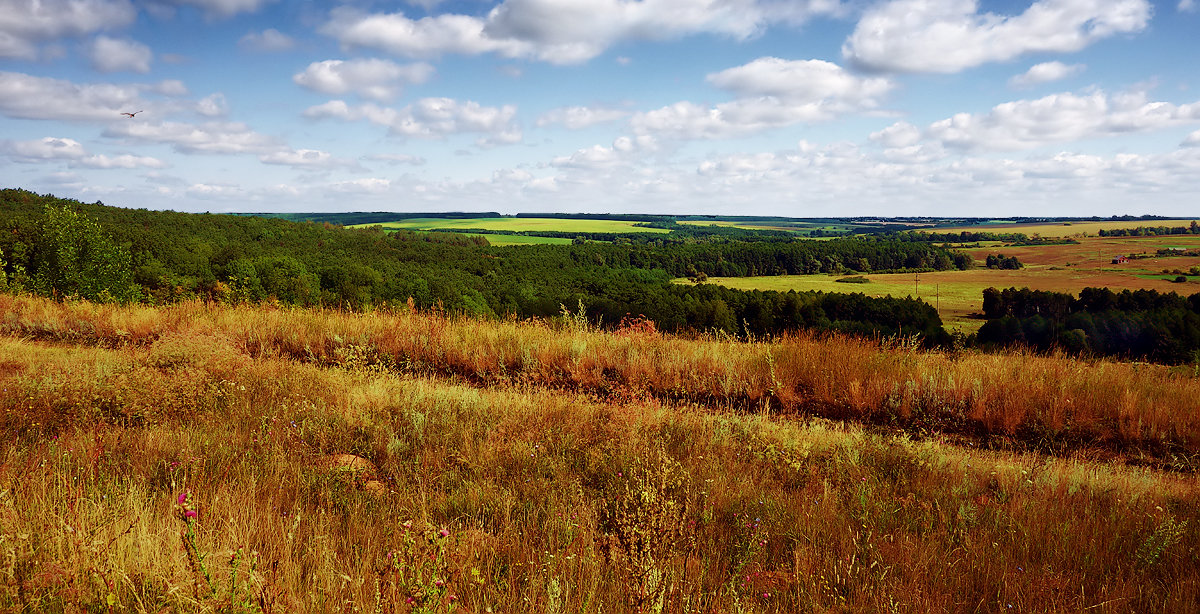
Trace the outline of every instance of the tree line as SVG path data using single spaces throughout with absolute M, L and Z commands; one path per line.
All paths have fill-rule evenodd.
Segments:
M 328 223 L 300 223 L 274 218 L 129 209 L 59 199 L 20 190 L 0 190 L 0 251 L 7 287 L 57 297 L 159 304 L 188 299 L 361 309 L 412 303 L 419 308 L 489 317 L 551 317 L 582 303 L 587 316 L 601 325 L 615 325 L 626 315 L 645 315 L 665 331 L 718 330 L 734 334 L 768 335 L 804 327 L 877 335 L 918 334 L 935 344 L 947 339 L 935 310 L 919 301 L 836 294 L 736 290 L 707 284 L 676 284 L 672 280 L 699 271 L 723 276 L 945 268 L 955 266 L 955 254 L 936 246 L 858 239 L 827 241 L 739 241 L 726 238 L 652 243 L 587 243 L 576 245 L 489 246 L 485 238 L 445 233 L 348 229 Z
M 1114 292 L 1107 288 L 1084 288 L 1078 297 L 1063 293 L 1011 288 L 1003 290 L 989 288 L 983 292 L 983 315 L 989 320 L 979 329 L 977 342 L 986 347 L 1022 345 L 1042 350 L 1055 348 L 1082 355 L 1111 356 L 1170 364 L 1177 364 L 1200 361 L 1200 293 L 1185 297 L 1178 294 L 1144 290 Z

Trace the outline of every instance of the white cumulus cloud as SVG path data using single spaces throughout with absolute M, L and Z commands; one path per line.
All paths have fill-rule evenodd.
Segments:
M 182 153 L 232 154 L 245 153 L 270 154 L 281 150 L 281 146 L 276 139 L 253 131 L 243 123 L 214 121 L 197 125 L 183 122 L 123 122 L 111 126 L 103 132 L 104 136 L 133 142 L 167 144 Z
M 143 73 L 149 72 L 153 54 L 149 47 L 136 41 L 125 39 L 116 39 L 101 35 L 96 37 L 88 49 L 88 53 L 91 64 L 96 70 L 106 73 L 124 71 Z
M 460 101 L 449 98 L 424 98 L 402 108 L 383 107 L 372 103 L 352 106 L 341 100 L 336 100 L 311 107 L 304 112 L 305 116 L 314 119 L 332 118 L 350 121 L 365 120 L 374 124 L 387 127 L 392 135 L 409 138 L 441 138 L 464 133 L 482 134 L 477 143 L 483 146 L 515 143 L 521 140 L 522 134 L 519 126 L 515 123 L 516 107 L 511 105 L 499 107 L 485 106 L 473 101 Z
M 239 40 L 239 46 L 245 49 L 266 52 L 278 52 L 290 50 L 296 45 L 294 39 L 273 28 L 269 28 L 260 32 L 249 32 Z
M 122 111 L 141 109 L 139 94 L 145 86 L 138 85 L 98 84 L 79 85 L 68 81 L 13 72 L 0 72 L 0 113 L 10 117 L 26 119 L 89 121 L 118 119 Z
M 816 0 L 793 2 L 743 0 L 504 0 L 483 17 L 450 13 L 413 20 L 402 13 L 367 13 L 347 6 L 334 9 L 322 32 L 335 38 L 348 47 L 367 47 L 410 57 L 432 57 L 450 53 L 470 55 L 492 53 L 511 58 L 530 58 L 558 64 L 580 63 L 592 59 L 622 40 L 668 40 L 699 33 L 710 33 L 745 39 L 759 34 L 766 26 L 777 23 L 798 24 L 817 14 L 834 14 L 843 10 L 837 0 Z
M 540 127 L 555 125 L 560 125 L 573 130 L 583 129 L 593 125 L 615 121 L 628 116 L 629 112 L 617 109 L 597 107 L 573 106 L 554 109 L 542 114 L 536 121 L 536 125 Z
M 636 133 L 655 134 L 678 139 L 714 139 L 735 137 L 800 123 L 824 122 L 843 115 L 877 109 L 883 96 L 895 86 L 888 78 L 854 76 L 835 64 L 819 60 L 790 60 L 768 57 L 755 60 L 747 64 L 708 75 L 707 82 L 738 95 L 737 99 L 711 107 L 683 101 L 654 110 L 635 114 L 630 122 Z
M 82 144 L 70 138 L 46 137 L 41 139 L 28 141 L 0 141 L 0 149 L 15 161 L 24 163 L 58 161 L 66 161 L 70 167 L 82 167 L 98 169 L 164 168 L 168 165 L 157 158 L 125 154 L 113 156 L 102 154 L 89 154 Z
M 1086 95 L 1066 93 L 1050 95 L 1036 100 L 1024 100 L 1000 104 L 984 114 L 961 113 L 931 124 L 926 135 L 949 146 L 973 150 L 1017 150 L 1052 144 L 1200 123 L 1200 102 L 1181 105 L 1149 101 L 1145 93 L 1135 92 L 1110 96 L 1102 91 Z
M 844 57 L 853 63 L 876 70 L 889 71 L 952 73 L 990 62 L 1006 61 L 1028 53 L 1047 52 L 1076 52 L 1094 42 L 1117 34 L 1139 32 L 1147 26 L 1153 11 L 1148 0 L 1037 0 L 1019 15 L 980 13 L 978 0 L 892 0 L 868 9 L 842 48 Z
M 310 149 L 288 149 L 260 155 L 259 160 L 265 164 L 289 166 L 300 169 L 324 169 L 342 167 L 358 167 L 357 163 L 352 160 L 339 159 L 327 152 Z
M 293 76 L 293 82 L 308 89 L 330 95 L 343 95 L 352 92 L 364 97 L 380 101 L 388 101 L 399 95 L 404 85 L 425 83 L 436 71 L 431 65 L 422 62 L 405 65 L 400 65 L 388 60 L 372 59 L 329 60 L 311 63 L 304 71 Z
M 176 7 L 189 6 L 199 9 L 210 19 L 219 18 L 226 18 L 243 13 L 253 13 L 275 0 L 149 0 L 147 7 L 162 14 L 170 14 Z
M 707 81 L 717 87 L 734 92 L 743 97 L 768 96 L 794 102 L 845 101 L 856 107 L 876 106 L 876 100 L 894 87 L 891 81 L 880 77 L 861 77 L 851 74 L 838 65 L 822 60 L 786 60 L 774 57 L 763 57 L 744 65 L 707 75 Z
M 1068 65 L 1058 61 L 1053 61 L 1036 64 L 1024 73 L 1015 76 L 1009 80 L 1009 85 L 1016 88 L 1024 88 L 1036 85 L 1064 79 L 1080 73 L 1087 68 L 1082 64 L 1076 64 Z
M 405 154 L 372 154 L 374 155 L 365 156 L 364 159 L 374 161 L 378 161 L 393 165 L 402 164 L 407 164 L 417 166 L 426 164 L 427 160 L 423 157 Z
M 30 59 L 37 57 L 38 45 L 65 37 L 77 37 L 97 32 L 126 26 L 136 20 L 136 10 L 130 0 L 1 0 L 0 5 L 0 57 Z
M 214 93 L 198 101 L 195 106 L 195 112 L 202 116 L 211 117 L 220 117 L 228 114 L 229 110 L 228 103 L 223 93 Z
M 45 137 L 39 140 L 25 141 L 5 141 L 3 148 L 6 153 L 16 160 L 26 162 L 61 159 L 78 159 L 87 155 L 86 151 L 82 144 L 69 138 Z

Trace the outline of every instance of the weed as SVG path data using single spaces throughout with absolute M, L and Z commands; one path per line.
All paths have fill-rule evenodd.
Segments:
M 689 522 L 693 507 L 690 476 L 680 463 L 669 456 L 660 448 L 655 448 L 649 456 L 638 458 L 626 472 L 618 472 L 617 479 L 606 496 L 600 512 L 600 527 L 612 541 L 607 553 L 611 561 L 621 569 L 625 596 L 629 603 L 640 611 L 662 612 L 665 606 L 665 596 L 675 577 L 674 562 L 682 554 L 695 546 L 694 522 Z

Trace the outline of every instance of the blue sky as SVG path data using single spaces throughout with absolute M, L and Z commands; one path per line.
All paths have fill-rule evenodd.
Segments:
M 863 216 L 1200 214 L 1200 7 L 1195 0 L 1066 0 L 1010 1 L 932 0 L 414 0 L 410 2 L 226 0 L 0 0 L 0 185 L 123 206 L 184 211 L 385 211 L 616 212 Z

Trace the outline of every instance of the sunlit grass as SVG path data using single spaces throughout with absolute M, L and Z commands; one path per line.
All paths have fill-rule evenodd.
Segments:
M 1087 447 L 1053 456 L 972 449 L 949 419 L 976 419 L 987 428 L 1019 438 L 1033 415 L 1051 440 L 1067 429 L 1126 437 L 1130 456 L 1163 439 L 1194 446 L 1196 379 L 1155 367 L 1024 355 L 947 355 L 841 337 L 794 337 L 767 344 L 596 332 L 569 321 L 554 324 L 476 321 L 413 313 L 362 314 L 186 304 L 160 309 L 58 305 L 38 299 L 0 296 L 0 407 L 6 444 L 0 447 L 0 609 L 18 611 L 296 611 L 721 612 L 894 611 L 1183 612 L 1200 598 L 1200 502 L 1195 476 L 1111 463 L 1112 456 Z M 808 416 L 820 409 L 846 418 L 914 425 L 912 434 Z

